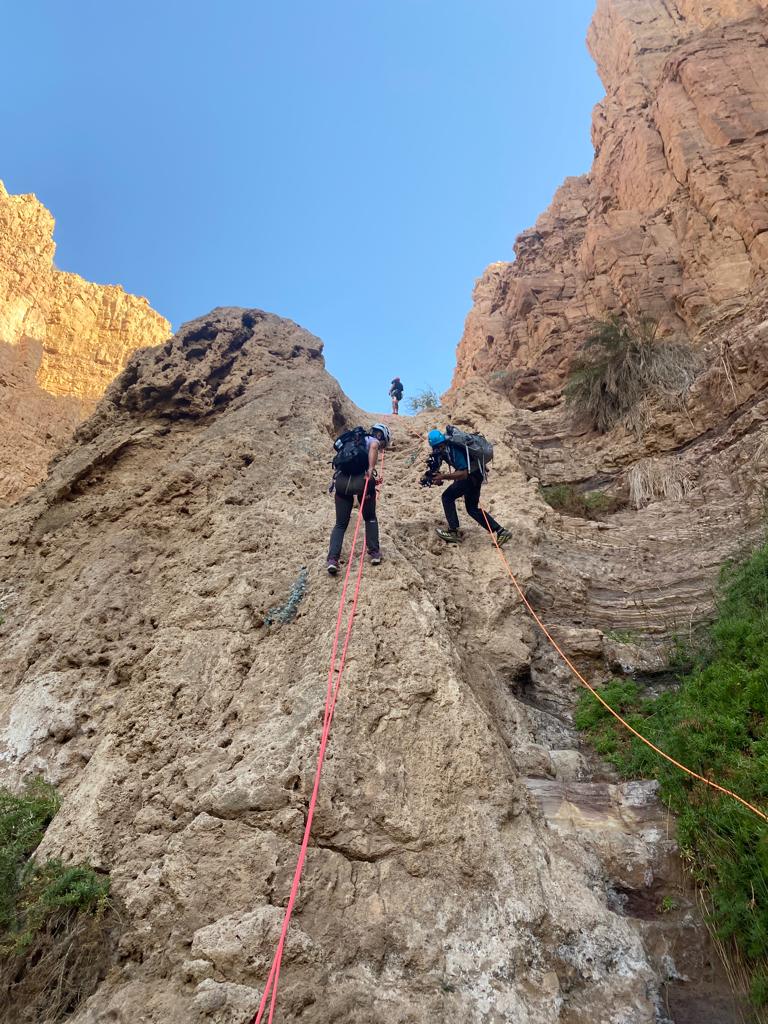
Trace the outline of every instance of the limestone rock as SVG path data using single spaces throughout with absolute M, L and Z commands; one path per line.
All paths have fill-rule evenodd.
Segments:
M 32 195 L 10 196 L 0 181 L 0 437 L 0 505 L 14 501 L 44 476 L 48 460 L 81 420 L 85 418 L 136 348 L 156 344 L 168 336 L 171 325 L 151 309 L 146 300 L 126 293 L 121 287 L 97 285 L 54 268 L 53 217 Z
M 187 325 L 168 344 L 137 352 L 38 488 L 3 515 L 0 525 L 0 641 L 0 780 L 13 784 L 33 770 L 58 780 L 64 800 L 40 853 L 87 861 L 109 872 L 122 909 L 121 960 L 71 1018 L 75 1024 L 116 1021 L 245 1023 L 256 1007 L 278 936 L 312 784 L 339 589 L 321 563 L 333 516 L 326 469 L 334 434 L 365 419 L 324 371 L 321 342 L 296 325 L 256 310 L 221 309 Z M 650 795 L 585 779 L 586 762 L 547 753 L 577 746 L 570 719 L 577 690 L 543 654 L 536 634 L 483 531 L 473 527 L 461 548 L 434 544 L 439 493 L 418 489 L 419 462 L 429 418 L 391 420 L 395 437 L 379 507 L 385 562 L 367 570 L 307 862 L 281 978 L 280 1020 L 381 1024 L 461 1019 L 495 1024 L 655 1023 L 670 964 L 690 976 L 679 958 L 681 920 L 663 930 L 630 910 L 653 882 L 652 899 L 669 886 L 673 850 Z M 499 444 L 488 503 L 516 535 L 508 557 L 523 586 L 533 576 L 548 515 L 513 445 Z M 480 385 L 458 397 L 445 414 L 500 439 L 517 412 Z M 305 567 L 308 581 L 294 621 L 266 626 L 266 611 L 282 604 Z M 600 634 L 563 616 L 579 658 L 599 658 Z M 708 939 L 702 923 L 686 932 L 687 947 L 705 961 Z M 575 830 L 557 806 L 588 806 Z

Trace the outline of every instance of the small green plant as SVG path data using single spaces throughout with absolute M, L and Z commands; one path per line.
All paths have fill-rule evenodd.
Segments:
M 439 409 L 440 405 L 439 397 L 433 388 L 428 387 L 421 390 L 412 397 L 408 399 L 408 405 L 411 413 L 415 415 L 423 411 Z
M 60 805 L 59 799 L 52 786 L 39 779 L 27 783 L 21 794 L 14 794 L 6 789 L 0 789 L 0 951 L 20 953 L 30 945 L 52 915 L 62 912 L 104 909 L 109 893 L 109 879 L 99 875 L 88 865 L 65 865 L 56 859 L 38 863 L 32 856 Z
M 565 391 L 566 400 L 595 430 L 605 433 L 621 422 L 640 437 L 650 423 L 650 404 L 654 401 L 682 401 L 697 374 L 698 358 L 689 343 L 658 338 L 658 324 L 647 317 L 633 323 L 627 316 L 615 316 L 595 323 L 579 357 L 574 361 Z
M 609 639 L 617 643 L 625 645 L 630 645 L 638 643 L 640 639 L 640 634 L 631 630 L 621 631 L 623 630 L 607 630 L 604 635 Z
M 29 858 L 41 841 L 47 827 L 59 808 L 60 802 L 52 786 L 38 778 L 27 784 L 21 794 L 17 795 L 5 789 L 0 789 L 0 933 L 12 927 L 15 921 L 19 894 L 34 872 L 34 866 L 30 863 Z
M 660 902 L 658 910 L 660 914 L 667 914 L 675 911 L 678 907 L 676 900 L 671 895 L 665 895 Z
M 554 509 L 566 515 L 593 520 L 600 520 L 624 507 L 624 502 L 620 499 L 606 494 L 600 491 L 585 492 L 569 484 L 544 485 L 541 489 L 542 498 Z
M 768 541 L 744 564 L 725 567 L 716 619 L 699 651 L 684 653 L 689 663 L 678 689 L 649 700 L 633 681 L 615 680 L 600 691 L 604 699 L 655 745 L 699 774 L 729 788 L 757 807 L 768 809 Z M 713 930 L 726 948 L 734 948 L 752 976 L 752 999 L 759 1005 L 768 1004 L 768 827 L 734 800 L 703 785 L 659 757 L 627 731 L 590 695 L 585 693 L 576 712 L 575 723 L 625 778 L 655 777 L 660 781 L 662 798 L 677 816 L 678 842 L 696 883 L 706 892 Z
M 61 804 L 53 788 L 41 780 L 32 780 L 19 795 L 0 788 L 0 1004 L 7 1015 L 2 1020 L 33 1019 L 48 1023 L 61 1020 L 94 990 L 113 956 L 116 917 L 109 900 L 110 880 L 87 865 L 66 865 L 58 860 L 35 860 L 34 853 Z

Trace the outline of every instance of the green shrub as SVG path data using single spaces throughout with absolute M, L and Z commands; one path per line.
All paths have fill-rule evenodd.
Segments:
M 71 1016 L 75 1009 L 93 993 L 113 962 L 120 929 L 120 919 L 109 897 L 109 878 L 98 874 L 88 865 L 65 865 L 57 860 L 38 861 L 33 855 L 61 803 L 52 787 L 40 780 L 34 780 L 18 795 L 0 788 L 0 1020 L 5 1024 L 22 1020 L 34 1020 L 44 1024 L 58 1024 Z
M 15 795 L 4 789 L 0 789 L 0 932 L 11 928 L 15 920 L 16 906 L 19 893 L 33 872 L 33 864 L 28 860 L 41 841 L 48 825 L 55 815 L 60 805 L 53 787 L 38 779 L 28 783 L 21 795 Z
M 0 947 L 7 952 L 18 953 L 30 945 L 50 917 L 62 912 L 103 910 L 109 893 L 109 879 L 99 875 L 88 865 L 65 865 L 56 859 L 38 863 L 31 857 L 61 804 L 52 786 L 38 779 L 29 783 L 19 796 L 0 788 Z
M 626 316 L 616 316 L 609 319 L 596 322 L 583 347 L 583 354 L 574 361 L 565 391 L 566 400 L 595 430 L 606 432 L 622 422 L 639 436 L 647 429 L 650 417 L 649 403 L 655 400 L 682 400 L 696 376 L 698 360 L 692 347 L 686 342 L 657 339 L 658 324 L 646 318 L 634 324 Z
M 410 411 L 414 415 L 427 410 L 434 410 L 440 408 L 440 399 L 436 392 L 431 388 L 425 388 L 407 400 Z
M 613 682 L 601 690 L 603 697 L 648 739 L 692 770 L 728 788 L 759 808 L 768 810 L 768 542 L 742 566 L 730 566 L 724 571 L 717 617 L 699 657 L 677 691 L 646 700 L 632 681 Z M 626 777 L 655 777 L 660 781 L 662 798 L 678 816 L 678 841 L 697 883 L 707 890 L 713 928 L 722 942 L 736 949 L 753 974 L 752 997 L 759 1005 L 768 1002 L 768 826 L 738 803 L 685 775 L 625 731 L 589 694 L 582 695 L 575 722 L 595 744 L 597 749 Z
M 599 520 L 625 507 L 625 503 L 621 499 L 606 494 L 600 491 L 593 491 L 589 492 L 581 491 L 569 484 L 543 485 L 541 492 L 543 499 L 553 508 L 563 514 L 593 520 Z

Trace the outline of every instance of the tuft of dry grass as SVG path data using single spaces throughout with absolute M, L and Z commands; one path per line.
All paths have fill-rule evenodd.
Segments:
M 92 994 L 106 975 L 114 959 L 119 931 L 119 919 L 112 902 L 99 913 L 84 913 L 72 908 L 52 914 L 24 952 L 8 953 L 0 958 L 0 1024 L 57 1024 L 73 1013 L 80 1003 Z
M 639 461 L 628 470 L 627 475 L 630 503 L 634 508 L 639 509 L 644 507 L 654 500 L 665 499 L 680 501 L 694 489 L 694 481 L 681 464 L 670 459 L 647 458 Z
M 658 323 L 646 318 L 633 323 L 626 317 L 615 317 L 610 319 L 596 322 L 579 358 L 574 362 L 565 391 L 567 403 L 597 431 L 604 433 L 621 423 L 640 437 L 647 430 L 652 418 L 654 402 L 669 405 L 682 404 L 700 369 L 699 359 L 688 342 L 658 339 Z

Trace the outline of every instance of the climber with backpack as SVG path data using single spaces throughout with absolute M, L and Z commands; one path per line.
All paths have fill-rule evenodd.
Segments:
M 487 478 L 487 467 L 493 456 L 493 447 L 482 434 L 470 434 L 448 425 L 445 432 L 433 428 L 428 435 L 431 452 L 427 472 L 421 482 L 425 487 L 451 480 L 451 485 L 442 493 L 442 502 L 449 529 L 437 528 L 438 535 L 447 543 L 460 543 L 462 539 L 456 507 L 456 500 L 463 496 L 467 513 L 485 529 L 489 528 L 495 534 L 497 544 L 502 545 L 511 539 L 511 533 L 502 527 L 487 511 L 484 515 L 479 506 L 482 485 Z M 444 473 L 440 471 L 441 462 L 447 462 L 454 472 Z
M 388 426 L 376 422 L 368 431 L 359 426 L 342 434 L 334 443 L 335 455 L 333 461 L 334 475 L 329 492 L 335 494 L 336 522 L 332 530 L 326 565 L 329 574 L 335 576 L 339 569 L 339 564 L 345 533 L 351 517 L 355 496 L 362 507 L 362 515 L 365 525 L 366 548 L 372 565 L 378 565 L 382 560 L 376 511 L 376 493 L 377 489 L 376 468 L 380 452 L 388 446 L 391 439 Z
M 396 376 L 391 382 L 391 386 L 389 391 L 389 395 L 392 400 L 392 415 L 398 415 L 399 411 L 399 402 L 402 398 L 404 389 L 399 377 Z

